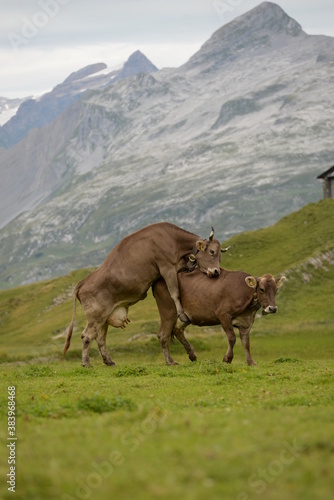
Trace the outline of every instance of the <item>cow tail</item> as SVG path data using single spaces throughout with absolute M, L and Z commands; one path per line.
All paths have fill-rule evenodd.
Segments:
M 67 335 L 65 344 L 63 352 L 62 359 L 64 359 L 67 351 L 70 345 L 72 335 L 73 331 L 74 323 L 76 312 L 76 302 L 77 298 L 79 300 L 77 295 L 82 283 L 80 282 L 75 288 L 73 292 L 73 313 L 71 322 L 67 330 Z

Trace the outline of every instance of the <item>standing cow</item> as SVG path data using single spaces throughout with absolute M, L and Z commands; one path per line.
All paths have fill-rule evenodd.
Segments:
M 281 287 L 286 278 L 284 276 L 278 279 L 269 274 L 265 274 L 259 279 L 241 271 L 229 271 L 222 268 L 219 277 L 210 283 L 205 275 L 196 271 L 189 273 L 181 272 L 178 276 L 181 301 L 185 312 L 189 319 L 188 323 L 178 324 L 176 310 L 162 278 L 153 285 L 153 293 L 156 300 L 161 320 L 160 329 L 158 334 L 167 365 L 177 364 L 171 357 L 169 346 L 171 336 L 175 336 L 183 344 L 192 362 L 197 359 L 194 349 L 184 336 L 184 330 L 190 323 L 199 326 L 208 326 L 221 324 L 226 334 L 228 342 L 228 349 L 223 359 L 226 363 L 231 363 L 233 358 L 233 348 L 236 341 L 234 327 L 238 329 L 248 365 L 256 365 L 250 353 L 249 334 L 255 319 L 256 312 L 262 308 L 262 314 L 270 314 L 278 312 L 275 300 L 276 291 Z
M 68 331 L 63 353 L 64 357 L 69 346 L 72 334 L 76 309 L 76 298 L 80 301 L 86 315 L 87 323 L 81 336 L 82 342 L 82 366 L 89 366 L 89 350 L 92 342 L 95 338 L 104 363 L 108 365 L 114 365 L 106 346 L 106 336 L 109 324 L 115 327 L 125 327 L 128 322 L 128 307 L 145 298 L 148 290 L 157 279 L 163 278 L 168 290 L 168 295 L 179 318 L 184 322 L 188 321 L 180 302 L 177 273 L 185 264 L 192 269 L 196 264 L 202 272 L 211 277 L 219 275 L 220 271 L 219 263 L 221 250 L 219 241 L 214 239 L 213 229 L 208 240 L 203 240 L 198 236 L 169 223 L 163 222 L 148 226 L 124 238 L 110 253 L 102 265 L 90 275 L 76 285 L 73 294 L 74 299 L 73 316 Z

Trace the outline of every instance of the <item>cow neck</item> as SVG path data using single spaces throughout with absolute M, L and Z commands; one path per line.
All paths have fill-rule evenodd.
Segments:
M 261 306 L 259 302 L 257 292 L 257 287 L 253 293 L 252 301 L 250 307 L 255 309 L 258 310 L 262 307 Z
M 194 245 L 191 254 L 189 251 L 184 254 L 181 258 L 180 260 L 183 261 L 183 265 L 179 268 L 178 272 L 180 272 L 185 271 L 190 272 L 194 270 L 199 267 L 197 263 L 196 256 L 199 250 L 197 249 L 196 245 Z
M 180 249 L 186 249 L 185 254 L 187 254 L 191 252 L 196 250 L 197 252 L 196 245 L 196 241 L 201 239 L 199 236 L 184 230 L 178 230 L 177 234 L 175 236 L 176 240 L 180 243 L 179 244 Z
M 196 254 L 197 255 L 199 251 L 196 245 L 196 243 L 193 247 L 192 252 L 190 255 L 194 255 L 196 258 Z
M 192 271 L 198 267 L 196 256 L 199 251 L 196 246 L 196 243 L 193 247 L 192 252 L 186 256 L 187 261 L 186 264 L 186 268 L 188 271 Z

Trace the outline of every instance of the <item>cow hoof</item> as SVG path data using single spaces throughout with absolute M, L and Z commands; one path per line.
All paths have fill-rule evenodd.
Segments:
M 192 362 L 197 361 L 197 356 L 195 355 L 189 355 L 189 358 Z
M 185 313 L 180 313 L 179 316 L 180 321 L 182 321 L 184 323 L 189 323 L 189 319 Z
M 103 360 L 104 364 L 108 366 L 114 366 L 117 364 L 111 360 Z
M 223 362 L 230 364 L 231 364 L 233 358 L 228 358 L 225 356 L 224 355 Z
M 82 367 L 85 368 L 89 368 L 87 369 L 92 368 L 92 365 L 89 363 L 84 363 L 86 364 L 82 363 Z

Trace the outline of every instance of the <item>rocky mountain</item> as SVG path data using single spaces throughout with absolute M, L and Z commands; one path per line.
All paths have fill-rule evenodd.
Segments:
M 162 70 L 153 74 L 140 74 L 115 82 L 101 90 L 85 94 L 48 125 L 31 133 L 9 150 L 0 152 L 0 172 L 5 182 L 1 189 L 11 212 L 6 212 L 7 220 L 17 214 L 1 231 L 0 286 L 10 286 L 58 275 L 72 269 L 101 263 L 114 244 L 127 234 L 147 224 L 166 219 L 205 237 L 213 224 L 220 241 L 238 232 L 270 225 L 286 214 L 322 197 L 321 183 L 315 177 L 332 164 L 334 156 L 333 130 L 334 68 L 334 37 L 310 36 L 276 4 L 265 2 L 254 9 L 219 29 L 188 62 L 179 68 Z M 25 183 L 19 198 L 13 186 Z
M 120 80 L 140 74 L 150 74 L 154 73 L 158 71 L 157 67 L 153 64 L 138 50 L 132 54 L 119 72 L 115 76 L 113 80 L 114 82 Z
M 82 98 L 84 93 L 94 90 L 101 90 L 115 81 L 142 73 L 150 73 L 159 70 L 139 51 L 132 54 L 121 69 L 117 71 L 107 72 L 107 66 L 103 63 L 92 64 L 73 73 L 62 83 L 56 86 L 52 91 L 47 93 L 36 99 L 31 98 L 24 101 L 17 110 L 17 113 L 0 128 L 0 147 L 9 148 L 21 141 L 31 130 L 42 127 L 54 121 L 61 113 L 78 100 Z
M 107 73 L 107 66 L 103 63 L 92 64 L 73 73 L 62 83 L 58 85 L 50 92 L 37 99 L 26 99 L 19 107 L 17 112 L 0 130 L 0 143 L 3 147 L 7 147 L 7 151 L 0 152 L 0 170 L 2 177 L 2 183 L 0 205 L 0 227 L 6 224 L 22 211 L 30 209 L 50 195 L 61 183 L 67 166 L 57 160 L 58 151 L 66 147 L 77 125 L 77 110 L 82 109 L 73 104 L 82 99 L 93 91 L 101 90 L 113 84 L 117 81 L 137 74 L 154 72 L 158 69 L 139 51 L 132 54 L 120 70 Z M 68 111 L 60 122 L 55 119 L 68 109 Z

